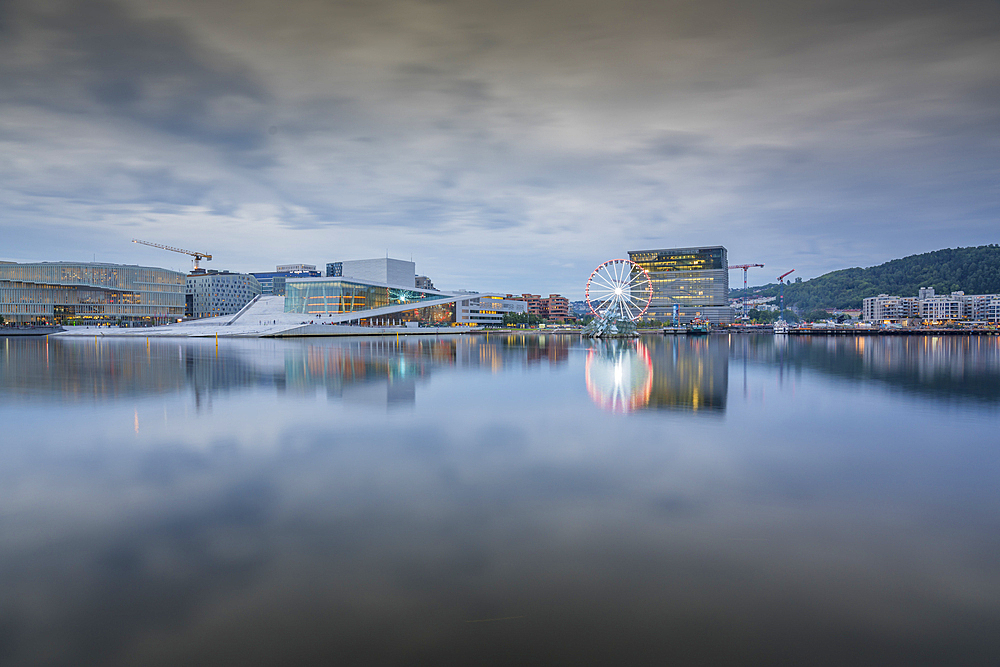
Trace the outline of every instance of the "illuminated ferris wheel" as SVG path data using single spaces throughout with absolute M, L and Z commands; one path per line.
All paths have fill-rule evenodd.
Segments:
M 647 271 L 634 262 L 624 259 L 615 259 L 604 262 L 595 269 L 588 280 L 586 288 L 586 302 L 594 316 L 603 317 L 613 316 L 619 319 L 634 322 L 642 318 L 649 306 L 652 295 L 652 289 L 650 277 Z

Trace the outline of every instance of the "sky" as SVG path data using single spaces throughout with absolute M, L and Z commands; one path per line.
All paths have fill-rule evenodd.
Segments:
M 104 261 L 189 270 L 190 257 L 131 243 L 136 238 L 214 254 L 208 268 L 264 272 L 279 264 L 325 262 L 386 256 L 410 260 L 440 288 L 565 295 L 580 299 L 592 268 L 633 249 L 726 245 L 730 263 L 764 263 L 750 272 L 750 284 L 766 284 L 791 268 L 804 279 L 843 267 L 864 266 L 942 248 L 996 243 L 1000 227 L 1000 3 L 761 0 L 535 0 L 472 1 L 445 0 L 86 0 L 0 0 L 0 259 L 12 261 Z M 742 271 L 731 271 L 731 285 L 742 284 Z

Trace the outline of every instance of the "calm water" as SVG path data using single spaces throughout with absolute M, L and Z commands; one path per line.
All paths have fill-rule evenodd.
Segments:
M 0 665 L 591 664 L 1000 665 L 1000 338 L 791 338 L 763 336 L 653 337 L 626 344 L 600 344 L 569 337 L 491 336 L 404 339 L 192 341 L 0 339 Z

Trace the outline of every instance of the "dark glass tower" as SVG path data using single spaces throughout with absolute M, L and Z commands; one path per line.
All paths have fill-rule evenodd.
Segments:
M 733 311 L 729 305 L 728 260 L 726 247 L 719 246 L 629 251 L 629 258 L 648 272 L 652 281 L 653 296 L 646 317 L 656 319 L 666 323 L 672 321 L 675 304 L 680 322 L 685 323 L 697 317 L 715 323 L 732 323 Z

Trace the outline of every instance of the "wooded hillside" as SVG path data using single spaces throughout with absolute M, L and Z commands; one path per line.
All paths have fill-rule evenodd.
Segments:
M 963 291 L 967 294 L 987 294 L 1000 293 L 1000 245 L 993 244 L 984 246 L 940 250 L 906 257 L 868 268 L 852 268 L 835 271 L 809 280 L 785 284 L 785 307 L 793 307 L 803 311 L 819 308 L 861 308 L 863 298 L 884 294 L 916 297 L 919 287 L 933 287 L 938 294 L 948 294 L 954 291 Z M 750 296 L 776 296 L 780 293 L 777 283 L 750 289 Z M 730 291 L 732 298 L 743 296 L 743 289 Z

